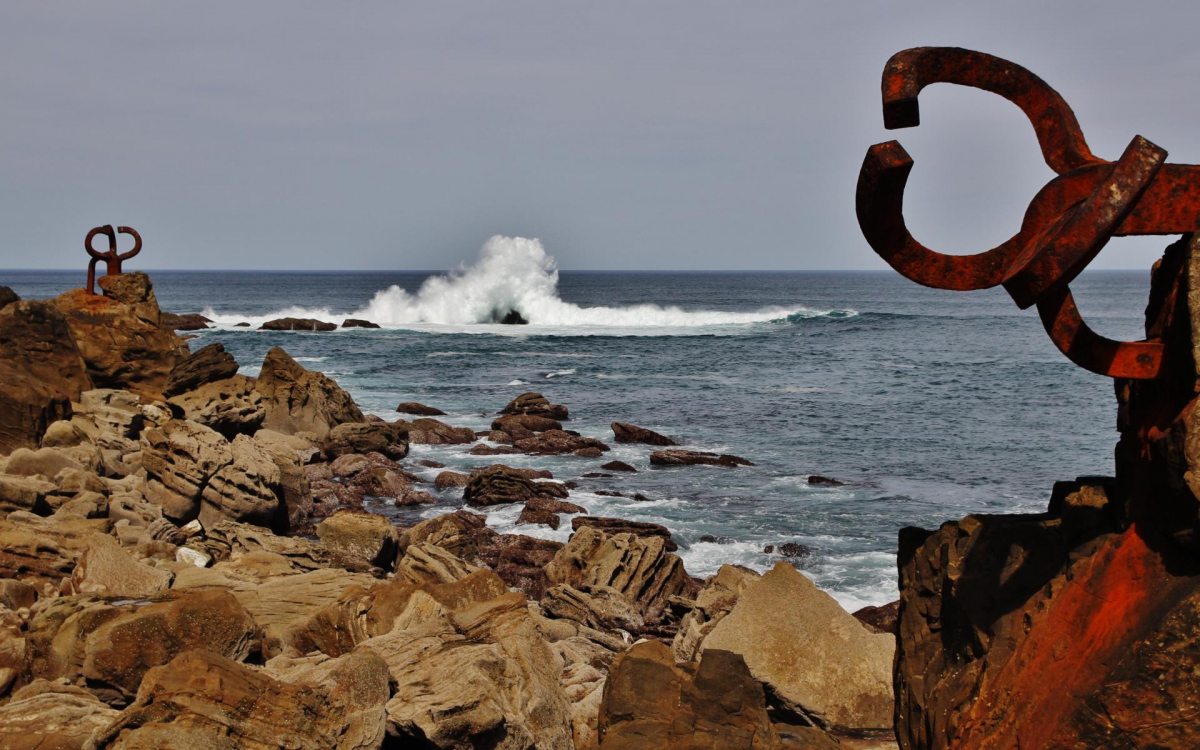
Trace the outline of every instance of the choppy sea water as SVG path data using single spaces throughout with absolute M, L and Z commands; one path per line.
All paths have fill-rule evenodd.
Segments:
M 796 565 L 850 610 L 896 598 L 895 541 L 902 526 L 933 527 L 969 513 L 1043 510 L 1054 480 L 1112 472 L 1115 408 L 1111 381 L 1080 370 L 1058 354 L 1033 311 L 1018 311 L 1003 291 L 956 293 L 924 289 L 890 272 L 832 273 L 673 273 L 561 272 L 536 244 L 497 239 L 488 244 L 477 262 L 456 273 L 151 272 L 163 310 L 206 313 L 219 327 L 199 332 L 192 349 L 219 340 L 241 362 L 243 374 L 255 375 L 268 348 L 282 346 L 307 368 L 321 370 L 344 386 L 365 410 L 390 420 L 399 401 L 420 401 L 446 410 L 450 423 L 485 430 L 498 409 L 522 391 L 538 391 L 571 409 L 569 428 L 607 441 L 614 449 L 602 459 L 468 456 L 468 446 L 413 446 L 412 457 L 434 459 L 460 470 L 496 462 L 549 468 L 558 479 L 581 482 L 570 498 L 595 514 L 662 523 L 672 530 L 689 573 L 704 577 L 727 561 L 765 570 L 780 558 L 763 553 L 764 545 L 798 541 L 814 551 Z M 1073 284 L 1082 311 L 1096 329 L 1112 337 L 1140 338 L 1149 272 L 1089 272 Z M 674 437 L 688 448 L 734 453 L 756 462 L 754 468 L 649 468 L 649 446 L 615 444 L 608 424 L 631 421 Z M 259 322 L 287 314 L 324 318 L 367 317 L 385 328 L 324 333 L 256 331 Z M 82 283 L 82 272 L 0 271 L 0 281 L 25 297 L 49 297 Z M 448 490 L 434 507 L 386 510 L 405 523 L 462 507 L 461 490 Z M 613 457 L 635 465 L 639 473 L 596 479 L 579 478 Z M 519 508 L 490 509 L 489 525 L 511 532 Z M 522 525 L 521 533 L 566 540 L 570 518 L 558 531 Z M 506 326 L 488 322 L 516 308 L 531 325 Z M 828 475 L 848 483 L 840 487 L 810 486 L 809 474 Z M 598 489 L 643 494 L 649 501 L 596 495 Z

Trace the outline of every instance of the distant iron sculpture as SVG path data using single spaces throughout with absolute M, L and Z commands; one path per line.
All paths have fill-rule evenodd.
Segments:
M 1022 310 L 1036 304 L 1044 327 L 1056 345 L 1072 362 L 1088 370 L 1114 378 L 1155 379 L 1162 369 L 1164 346 L 1156 339 L 1126 343 L 1105 338 L 1088 328 L 1077 308 L 1068 285 L 1114 236 L 1184 234 L 1200 230 L 1200 166 L 1165 163 L 1167 152 L 1140 136 L 1135 136 L 1116 163 L 1092 155 L 1072 110 L 1055 90 L 1027 69 L 997 57 L 960 48 L 928 47 L 907 49 L 893 56 L 885 67 L 882 80 L 884 125 L 889 130 L 919 125 L 918 94 L 932 83 L 952 83 L 992 92 L 1016 104 L 1032 122 L 1045 162 L 1058 174 L 1032 200 L 1018 233 L 997 247 L 979 254 L 958 256 L 937 253 L 921 245 L 908 232 L 902 215 L 903 192 L 914 162 L 896 140 L 871 146 L 859 174 L 856 203 L 859 225 L 873 250 L 905 277 L 929 287 L 961 291 L 1003 286 Z
M 85 248 L 91 257 L 88 267 L 87 284 L 87 292 L 94 295 L 95 269 L 98 261 L 103 260 L 106 264 L 106 275 L 117 275 L 122 273 L 122 262 L 136 256 L 142 248 L 142 240 L 137 231 L 131 227 L 123 226 L 118 227 L 115 231 L 112 225 L 104 225 L 90 230 L 85 239 Z M 118 254 L 116 233 L 129 234 L 134 238 L 134 248 L 126 253 Z M 109 242 L 109 249 L 105 252 L 99 252 L 93 248 L 92 241 L 99 234 L 107 235 Z

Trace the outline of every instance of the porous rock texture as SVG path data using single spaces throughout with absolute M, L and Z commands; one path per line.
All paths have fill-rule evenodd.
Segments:
M 324 439 L 332 428 L 340 424 L 364 422 L 365 418 L 349 394 L 339 387 L 336 382 L 321 373 L 304 369 L 281 348 L 275 347 L 265 357 L 256 385 L 265 409 L 264 427 L 289 435 L 301 432 L 311 433 L 316 439 Z
M 1165 343 L 1164 373 L 1155 381 L 1117 381 L 1119 439 L 1115 479 L 1085 478 L 1056 487 L 1046 514 L 971 516 L 933 531 L 907 529 L 901 532 L 899 636 L 895 675 L 897 736 L 903 748 L 1056 747 L 1184 748 L 1200 746 L 1200 683 L 1195 677 L 1200 666 L 1200 541 L 1196 530 L 1200 514 L 1200 400 L 1200 240 L 1192 236 L 1170 246 L 1153 272 L 1146 334 Z

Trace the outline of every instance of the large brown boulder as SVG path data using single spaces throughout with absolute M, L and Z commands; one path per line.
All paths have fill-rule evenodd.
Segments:
M 523 452 L 532 454 L 549 455 L 571 454 L 597 456 L 612 449 L 608 445 L 597 439 L 579 436 L 560 430 L 548 430 L 525 438 L 514 440 L 513 446 Z
M 205 384 L 233 377 L 238 372 L 238 364 L 231 354 L 225 351 L 224 344 L 214 343 L 203 347 L 178 363 L 170 372 L 163 390 L 164 397 L 172 397 L 197 388 Z
M 701 644 L 701 654 L 712 648 L 741 654 L 754 677 L 768 686 L 775 700 L 793 712 L 822 727 L 861 730 L 887 729 L 892 723 L 893 697 L 891 680 L 895 641 L 891 635 L 872 632 L 788 563 L 782 561 L 760 579 L 746 586 L 730 613 L 718 622 Z
M 562 421 L 568 419 L 568 410 L 566 406 L 551 404 L 541 393 L 529 392 L 518 396 L 501 410 L 500 414 L 524 414 Z
M 761 577 L 758 573 L 740 566 L 725 564 L 713 575 L 707 578 L 704 585 L 697 594 L 691 610 L 684 615 L 672 644 L 672 650 L 677 661 L 685 662 L 698 660 L 702 643 L 715 627 L 734 607 L 746 587 Z
M 379 423 L 347 423 L 337 425 L 330 430 L 324 444 L 324 452 L 330 459 L 352 454 L 378 453 L 394 460 L 404 459 L 408 454 L 409 446 L 409 432 L 403 424 Z
M 72 413 L 71 404 L 84 391 L 92 388 L 92 382 L 63 314 L 51 301 L 17 301 L 0 308 L 0 454 L 6 454 L 20 447 L 37 447 L 48 426 L 58 420 L 69 419 Z
M 665 526 L 648 522 L 639 522 L 616 518 L 589 516 L 578 516 L 572 520 L 572 528 L 575 532 L 584 527 L 595 528 L 609 534 L 629 533 L 642 537 L 661 537 L 665 542 L 665 549 L 669 552 L 676 552 L 679 546 L 672 540 L 670 532 Z
M 106 296 L 93 295 L 81 288 L 61 294 L 54 302 L 63 313 L 92 381 L 97 387 L 126 389 L 147 396 L 160 397 L 173 367 L 188 356 L 186 343 L 173 332 L 160 326 L 160 312 L 149 277 L 143 271 L 103 277 L 98 281 Z
M 556 497 L 565 497 L 567 493 L 563 485 L 550 482 L 536 482 L 524 476 L 521 472 L 498 465 L 473 475 L 464 490 L 463 498 L 467 504 L 476 507 L 483 507 L 513 503 L 523 503 L 537 496 Z
M 389 694 L 387 667 L 379 657 L 367 650 L 353 652 L 320 670 L 321 682 L 284 682 L 265 672 L 207 651 L 192 650 L 147 673 L 134 703 L 94 737 L 95 749 L 115 748 L 145 750 L 153 748 L 237 748 L 247 750 L 276 750 L 281 747 L 310 750 L 379 748 L 383 742 L 382 721 L 384 706 Z
M 316 533 L 335 564 L 354 570 L 368 570 L 374 567 L 389 570 L 395 561 L 397 552 L 397 532 L 390 520 L 383 516 L 363 511 L 342 510 L 323 520 L 316 528 Z
M 396 409 L 397 412 L 422 416 L 442 416 L 447 413 L 437 408 L 428 406 L 417 402 L 402 402 Z
M 95 534 L 89 540 L 87 548 L 78 559 L 71 578 L 74 590 L 80 593 L 105 595 L 118 598 L 139 599 L 152 597 L 169 587 L 172 577 L 169 571 L 141 563 L 121 546 L 113 537 L 103 534 Z
M 686 591 L 692 585 L 680 558 L 666 550 L 666 540 L 659 536 L 641 537 L 627 533 L 610 535 L 590 527 L 581 527 L 544 568 L 550 582 L 568 584 L 586 592 L 601 587 L 612 588 L 624 595 L 632 604 L 636 605 L 646 621 L 655 621 L 663 616 L 670 598 Z
M 435 419 L 424 417 L 411 421 L 399 420 L 393 424 L 408 432 L 409 442 L 417 444 L 447 445 L 472 443 L 477 439 L 473 429 L 465 427 L 455 427 Z
M 492 532 L 481 538 L 478 554 L 479 561 L 493 569 L 509 586 L 522 592 L 532 599 L 539 599 L 553 583 L 547 575 L 546 567 L 564 547 L 564 543 L 515 534 L 498 534 Z
M 299 432 L 310 432 L 318 439 L 324 439 L 332 428 L 340 424 L 365 422 L 365 418 L 349 394 L 340 388 L 336 382 L 321 373 L 304 369 L 281 348 L 274 347 L 266 355 L 256 383 L 266 414 L 263 427 L 289 435 Z
M 185 419 L 210 427 L 231 440 L 238 434 L 253 435 L 265 420 L 265 410 L 254 379 L 239 374 L 228 378 L 202 384 L 192 389 L 168 399 L 168 403 L 177 409 Z
M 6 750 L 80 750 L 94 733 L 105 727 L 118 716 L 118 712 L 102 703 L 92 694 L 81 688 L 47 680 L 37 680 L 12 694 L 11 701 L 0 707 L 0 746 Z
M 660 466 L 678 466 L 707 465 L 734 468 L 741 466 L 755 466 L 752 462 L 734 455 L 675 449 L 664 450 L 652 452 L 650 456 L 650 464 Z
M 619 422 L 613 422 L 611 426 L 617 443 L 639 443 L 660 446 L 672 446 L 677 444 L 674 440 L 651 430 L 627 423 Z
M 599 750 L 656 750 L 663 747 L 678 750 L 782 750 L 781 742 L 768 717 L 763 688 L 753 679 L 739 655 L 716 650 L 705 653 L 698 665 L 676 666 L 669 649 L 657 641 L 644 641 L 618 656 L 603 689 L 598 725 Z

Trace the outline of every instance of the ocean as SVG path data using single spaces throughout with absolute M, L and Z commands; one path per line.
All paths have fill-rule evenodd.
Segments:
M 537 391 L 570 408 L 569 428 L 606 441 L 614 448 L 602 458 L 470 457 L 465 446 L 413 446 L 411 458 L 431 458 L 459 470 L 495 462 L 549 468 L 559 480 L 580 482 L 569 498 L 594 514 L 663 524 L 672 531 L 689 574 L 704 577 L 728 562 L 765 570 L 782 558 L 763 549 L 794 541 L 811 551 L 792 562 L 850 610 L 896 599 L 896 532 L 905 525 L 932 528 L 970 513 L 1043 511 L 1054 481 L 1112 472 L 1116 413 L 1112 381 L 1077 368 L 1053 348 L 1034 311 L 1019 311 L 1002 290 L 957 293 L 925 289 L 890 272 L 559 272 L 537 241 L 496 237 L 456 272 L 276 272 L 150 271 L 160 304 L 168 312 L 206 314 L 217 327 L 196 333 L 192 350 L 218 340 L 238 359 L 243 374 L 256 375 L 268 348 L 282 346 L 303 365 L 334 377 L 366 411 L 390 420 L 399 401 L 418 401 L 446 410 L 450 424 L 485 430 L 496 412 L 522 391 Z M 1086 272 L 1073 285 L 1080 308 L 1095 329 L 1114 338 L 1141 338 L 1150 272 Z M 627 421 L 672 436 L 687 448 L 733 453 L 757 464 L 737 469 L 706 467 L 649 468 L 650 447 L 612 443 L 611 421 Z M 75 271 L 0 271 L 0 281 L 25 297 L 50 297 L 84 282 L 83 269 Z M 262 321 L 287 315 L 325 319 L 366 318 L 384 326 L 378 330 L 350 329 L 327 333 L 257 331 Z M 461 490 L 447 490 L 436 505 L 417 508 L 372 507 L 404 524 L 462 507 Z M 491 527 L 565 541 L 571 527 L 514 526 L 519 508 L 488 508 Z M 613 457 L 635 465 L 639 473 L 582 479 Z M 513 309 L 531 322 L 518 326 L 494 323 Z M 811 486 L 811 474 L 834 477 L 844 486 Z M 439 472 L 408 461 L 408 466 L 431 480 Z M 599 496 L 597 489 L 622 492 L 626 497 Z

